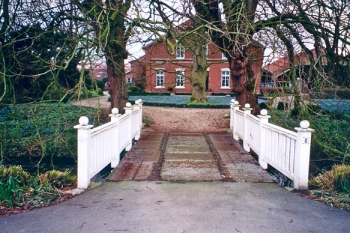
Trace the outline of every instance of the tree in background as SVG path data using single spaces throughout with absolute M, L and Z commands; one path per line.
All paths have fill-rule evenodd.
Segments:
M 196 17 L 196 14 L 192 14 L 191 9 L 191 5 L 188 1 L 178 5 L 179 9 L 175 9 L 171 6 L 161 1 L 153 1 L 153 5 L 155 8 L 154 14 L 158 14 L 161 19 L 161 23 L 164 28 L 165 35 L 168 35 L 175 40 L 175 44 L 170 44 L 172 42 L 167 42 L 171 49 L 167 50 L 175 54 L 176 47 L 181 46 L 186 50 L 190 50 L 193 59 L 192 64 L 190 67 L 191 73 L 190 77 L 188 77 L 192 86 L 192 92 L 190 100 L 192 102 L 208 102 L 206 95 L 206 90 L 207 70 L 210 64 L 207 61 L 208 54 L 207 47 L 210 41 L 208 30 L 201 22 L 199 18 Z M 181 23 L 178 25 L 174 24 L 174 18 L 178 18 Z M 169 40 L 171 38 L 162 38 L 165 40 Z
M 125 65 L 124 60 L 128 58 L 128 53 L 126 49 L 126 45 L 132 29 L 132 23 L 128 24 L 127 21 L 127 14 L 131 6 L 132 0 L 109 0 L 105 1 L 99 0 L 86 0 L 81 3 L 78 1 L 74 1 L 77 3 L 84 14 L 86 23 L 92 25 L 94 30 L 93 34 L 94 40 L 94 44 L 98 50 L 102 51 L 106 61 L 107 65 L 108 83 L 109 91 L 111 98 L 111 108 L 118 108 L 123 114 L 125 105 L 128 100 L 127 88 L 125 78 Z
M 259 109 L 255 89 L 254 73 L 252 69 L 253 60 L 251 54 L 254 54 L 252 47 L 252 42 L 253 30 L 252 24 L 254 21 L 255 13 L 258 1 L 254 0 L 240 1 L 199 1 L 195 0 L 190 2 L 192 2 L 196 11 L 196 13 L 201 20 L 203 25 L 207 25 L 211 28 L 210 33 L 213 42 L 217 45 L 227 58 L 229 63 L 231 79 L 233 80 L 234 90 L 237 100 L 242 104 L 249 103 L 256 113 Z
M 79 39 L 80 35 L 76 21 L 71 19 L 77 16 L 68 14 L 71 13 L 76 14 L 76 8 L 67 1 L 57 1 L 53 3 L 50 1 L 41 1 L 40 3 L 27 0 L 21 0 L 11 3 L 5 0 L 1 2 L 0 44 L 1 48 L 0 61 L 1 66 L 0 77 L 0 88 L 2 92 L 0 99 L 3 103 L 29 102 L 43 100 L 61 101 L 66 98 L 69 93 L 68 89 L 76 86 L 78 82 L 83 81 L 84 73 L 78 73 L 77 66 L 83 57 L 83 51 Z
M 349 3 L 330 0 L 306 1 L 287 0 L 277 2 L 277 4 L 270 1 L 264 1 L 257 12 L 265 19 L 257 28 L 266 28 L 258 31 L 257 35 L 259 39 L 265 46 L 270 47 L 272 52 L 279 53 L 287 58 L 289 63 L 288 71 L 284 77 L 292 84 L 295 100 L 295 110 L 300 113 L 302 107 L 301 88 L 297 86 L 297 79 L 302 80 L 304 89 L 306 87 L 311 95 L 319 95 L 324 88 L 334 87 L 339 88 L 346 86 L 348 82 L 349 77 L 346 73 L 348 69 L 349 53 L 349 44 L 350 46 L 348 26 Z M 268 20 L 276 18 L 282 19 L 279 23 L 275 23 Z M 267 23 L 271 24 L 270 28 L 263 25 Z M 276 45 L 281 47 L 277 52 Z

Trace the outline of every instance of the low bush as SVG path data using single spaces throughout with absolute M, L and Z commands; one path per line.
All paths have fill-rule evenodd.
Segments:
M 128 92 L 136 93 L 141 91 L 140 90 L 139 87 L 133 85 L 129 85 L 131 86 L 128 86 Z
M 278 102 L 277 109 L 280 110 L 287 110 L 288 108 L 288 103 L 280 102 Z
M 146 127 L 150 126 L 151 122 L 152 123 L 151 119 L 145 116 L 142 116 L 142 121 Z
M 139 95 L 129 96 L 129 101 L 133 103 L 138 99 L 142 99 L 144 104 L 144 105 L 151 106 L 158 106 L 175 107 L 198 108 L 229 108 L 232 97 L 222 96 L 224 97 L 215 97 L 207 96 L 207 98 L 209 102 L 207 103 L 198 103 L 189 102 L 190 96 L 186 95 L 178 95 L 172 96 L 168 95 L 158 95 L 156 96 L 152 95 L 146 96 L 148 95 Z
M 71 186 L 76 182 L 77 178 L 77 177 L 71 174 L 71 172 L 72 170 L 67 169 L 69 170 L 67 170 L 63 172 L 55 170 L 48 171 L 45 173 L 40 175 L 40 183 L 43 184 L 47 182 L 56 188 L 62 188 L 65 186 Z
M 58 183 L 57 181 L 60 180 L 60 188 L 68 185 L 72 185 L 76 180 L 76 177 L 70 175 L 70 171 L 62 172 L 53 171 L 57 174 L 65 174 L 49 179 L 45 179 L 41 177 L 48 177 L 45 174 L 41 176 L 34 175 L 32 176 L 23 170 L 21 166 L 14 166 L 7 168 L 0 164 L 0 205 L 3 209 L 8 208 L 21 207 L 19 208 L 28 209 L 49 205 L 53 201 L 62 196 L 56 188 Z
M 309 184 L 310 184 L 311 188 L 315 188 L 318 190 L 312 190 L 311 193 L 314 198 L 323 202 L 329 205 L 340 208 L 350 210 L 350 165 L 334 165 L 331 170 L 318 175 L 310 180 Z
M 335 169 L 334 186 L 334 190 L 337 191 L 344 192 L 350 194 L 350 166 L 345 165 L 342 165 L 338 166 L 334 166 L 336 167 L 331 170 Z
M 43 156 L 60 157 L 67 157 L 76 158 L 77 139 L 76 141 L 77 133 L 73 127 L 78 124 L 79 116 L 87 116 L 92 124 L 98 125 L 102 123 L 99 118 L 100 110 L 98 109 L 74 106 L 67 104 L 28 104 L 22 105 L 8 106 L 0 109 L 0 150 L 2 157 L 6 157 L 13 156 L 17 157 L 22 156 L 39 157 Z

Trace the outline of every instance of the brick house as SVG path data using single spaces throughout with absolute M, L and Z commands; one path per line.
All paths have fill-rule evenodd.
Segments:
M 145 54 L 144 56 L 131 62 L 131 71 L 126 76 L 127 82 L 138 83 L 143 83 L 145 90 L 152 92 L 165 92 L 172 91 L 176 93 L 191 93 L 192 89 L 189 78 L 191 74 L 191 66 L 193 61 L 192 56 L 190 51 L 186 50 L 183 46 L 179 45 L 176 48 L 175 54 L 171 55 L 168 51 L 164 41 L 158 40 L 143 47 Z M 206 91 L 218 93 L 218 92 L 225 93 L 232 92 L 233 88 L 233 84 L 230 75 L 229 63 L 223 54 L 212 42 L 207 45 L 208 77 L 206 83 Z M 260 92 L 260 88 L 261 70 L 263 58 L 263 49 L 261 45 L 252 43 L 251 55 L 250 59 L 254 59 L 253 69 L 256 80 L 256 88 L 257 92 Z
M 264 67 L 264 71 L 270 75 L 263 77 L 262 84 L 266 87 L 280 87 L 286 82 L 290 80 L 288 79 L 291 63 L 288 56 L 278 59 L 270 64 L 268 64 Z M 294 64 L 293 64 L 296 69 L 297 77 L 305 83 L 310 83 L 309 77 L 310 67 L 311 63 L 309 55 L 304 51 L 294 55 Z M 319 61 L 321 65 L 325 65 L 327 61 L 324 55 L 324 51 L 320 51 L 322 52 L 319 58 L 315 49 L 312 49 L 311 52 L 314 59 Z

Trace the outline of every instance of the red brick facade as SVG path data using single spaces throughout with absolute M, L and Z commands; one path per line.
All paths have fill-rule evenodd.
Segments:
M 131 72 L 127 74 L 126 78 L 132 78 L 134 83 L 142 81 L 146 90 L 153 92 L 168 92 L 168 89 L 172 89 L 174 93 L 190 93 L 192 89 L 189 78 L 191 73 L 192 57 L 190 51 L 185 50 L 184 57 L 179 58 L 175 55 L 170 54 L 167 47 L 163 41 L 157 41 L 144 47 L 145 55 L 139 59 L 131 62 Z M 207 91 L 212 92 L 232 92 L 233 88 L 232 80 L 230 74 L 229 65 L 226 58 L 222 54 L 222 52 L 212 43 L 208 45 L 208 70 Z M 260 86 L 261 72 L 263 49 L 260 47 L 256 50 L 254 45 L 252 47 L 254 51 L 253 54 L 253 58 L 255 61 L 252 68 L 257 79 L 257 91 L 260 91 Z M 184 82 L 182 82 L 182 78 L 178 76 L 184 74 Z M 260 59 L 254 58 L 255 57 L 261 58 Z

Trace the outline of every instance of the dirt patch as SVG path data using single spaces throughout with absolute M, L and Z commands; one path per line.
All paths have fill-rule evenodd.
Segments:
M 225 109 L 210 109 L 188 108 L 153 107 L 149 106 L 143 106 L 143 115 L 151 119 L 150 127 L 145 129 L 158 132 L 168 132 L 172 131 L 189 132 L 212 132 L 227 131 L 229 128 L 229 118 L 224 118 L 230 111 L 229 106 Z M 96 107 L 107 109 L 110 107 L 110 102 L 106 101 L 109 97 L 105 96 L 88 99 L 72 103 L 75 105 L 81 106 Z
M 177 108 L 155 107 L 143 106 L 143 115 L 150 118 L 153 123 L 149 127 L 155 131 L 167 132 L 171 131 L 192 132 L 212 132 L 225 131 L 229 129 L 229 118 L 224 118 L 225 114 L 229 114 L 229 108 L 225 109 L 205 109 L 183 108 Z

